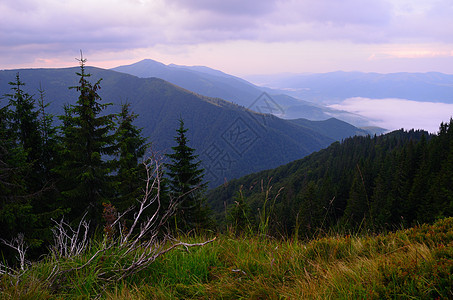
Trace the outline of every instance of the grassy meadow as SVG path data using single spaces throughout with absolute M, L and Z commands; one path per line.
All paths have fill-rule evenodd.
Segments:
M 84 299 L 88 298 L 109 299 L 322 299 L 453 299 L 453 218 L 445 218 L 432 225 L 423 225 L 379 235 L 368 234 L 350 235 L 331 233 L 310 241 L 282 240 L 264 236 L 221 234 L 212 242 L 201 247 L 177 248 L 159 257 L 147 268 L 119 281 L 105 281 L 101 275 L 118 263 L 107 251 L 92 262 L 83 267 L 98 247 L 94 242 L 84 254 L 66 259 L 47 257 L 14 274 L 2 274 L 0 282 L 0 298 L 5 299 Z M 204 237 L 187 237 L 184 242 L 196 243 L 209 239 Z M 55 276 L 55 269 L 68 271 Z

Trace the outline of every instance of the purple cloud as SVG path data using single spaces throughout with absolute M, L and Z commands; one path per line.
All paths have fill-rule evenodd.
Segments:
M 350 24 L 366 24 L 379 25 L 388 24 L 391 18 L 391 7 L 387 2 L 379 0 L 371 0 L 367 1 L 359 0 L 345 0 L 341 1 L 333 0 L 325 0 L 321 1 L 313 0 L 305 1 L 290 1 L 284 4 L 286 12 L 292 14 L 291 22 L 297 23 L 300 22 L 308 22 L 321 23 L 339 26 L 344 26 Z
M 453 37 L 450 33 L 453 23 L 453 8 L 449 0 L 432 1 L 426 0 L 414 2 L 409 0 L 390 1 L 382 0 L 303 0 L 250 0 L 171 0 L 163 1 L 141 0 L 63 0 L 3 0 L 0 4 L 0 66 L 26 61 L 28 56 L 57 56 L 70 51 L 77 52 L 80 48 L 95 51 L 123 52 L 156 47 L 179 47 L 178 51 L 187 46 L 245 40 L 261 43 L 302 43 L 308 41 L 327 43 L 334 41 L 345 42 L 352 44 L 376 44 L 453 43 Z
M 192 11 L 207 11 L 211 13 L 222 15 L 231 15 L 235 16 L 240 15 L 247 15 L 251 17 L 268 13 L 274 9 L 275 9 L 278 0 L 250 0 L 246 1 L 242 0 L 170 0 L 169 2 L 178 6 L 188 9 Z

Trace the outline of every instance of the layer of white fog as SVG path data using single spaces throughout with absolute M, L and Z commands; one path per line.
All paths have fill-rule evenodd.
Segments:
M 448 122 L 453 115 L 453 104 L 426 102 L 420 102 L 403 99 L 375 99 L 357 97 L 345 99 L 342 103 L 330 105 L 329 107 L 359 114 L 370 119 L 372 124 L 390 130 L 402 129 L 423 129 L 433 133 L 437 133 L 441 122 Z

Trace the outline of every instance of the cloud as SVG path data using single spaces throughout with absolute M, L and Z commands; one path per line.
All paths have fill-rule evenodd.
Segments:
M 229 1 L 221 0 L 168 0 L 168 2 L 172 4 L 189 10 L 194 12 L 203 11 L 207 11 L 215 14 L 224 15 L 244 15 L 253 16 L 266 14 L 274 9 L 276 5 L 279 1 L 273 0 L 250 0 L 246 1 L 242 0 L 227 0 Z
M 382 26 L 389 26 L 391 18 L 391 6 L 381 0 L 371 0 L 365 2 L 361 0 L 307 0 L 303 1 L 291 0 L 267 1 L 223 1 L 193 0 L 187 1 L 171 0 L 174 9 L 183 11 L 186 16 L 184 20 L 185 28 L 192 28 L 191 34 L 201 38 L 205 42 L 221 41 L 227 39 L 239 40 L 243 39 L 270 42 L 293 42 L 310 40 L 344 40 L 374 42 L 383 40 Z
M 453 42 L 453 36 L 450 32 L 453 25 L 453 8 L 450 0 L 431 1 L 427 0 L 341 0 L 259 0 L 101 0 L 2 0 L 0 7 L 0 66 L 12 65 L 38 59 L 51 59 L 84 49 L 99 52 L 136 52 L 140 49 L 152 50 L 161 47 L 187 49 L 191 46 L 208 48 L 215 43 L 246 41 L 261 43 L 308 43 L 313 41 L 322 43 L 345 42 L 355 46 L 360 45 L 405 44 L 410 46 L 415 43 L 428 45 L 426 51 L 436 51 L 429 43 L 443 43 L 450 47 Z M 373 54 L 367 53 L 366 58 Z
M 192 37 L 192 43 L 219 41 L 227 39 L 264 39 L 268 36 L 288 41 L 335 39 L 355 41 L 363 41 L 365 37 L 379 42 L 385 39 L 418 36 L 422 33 L 431 38 L 437 32 L 442 40 L 452 34 L 447 34 L 453 22 L 441 5 L 433 6 L 419 14 L 395 14 L 393 6 L 382 0 L 346 0 L 342 1 L 332 0 L 269 0 L 265 1 L 221 0 L 118 0 L 74 1 L 42 0 L 38 2 L 27 0 L 5 0 L 0 5 L 2 16 L 0 23 L 2 30 L 0 41 L 2 45 L 18 46 L 23 44 L 55 42 L 59 43 L 81 40 L 102 45 L 107 42 L 126 41 L 132 47 L 153 45 L 157 43 L 190 43 Z M 413 28 L 420 29 L 414 33 Z
M 426 102 L 420 102 L 403 99 L 374 99 L 357 97 L 347 99 L 339 104 L 332 105 L 329 107 L 359 114 L 368 118 L 377 126 L 391 130 L 402 129 L 423 129 L 433 133 L 437 133 L 441 122 L 448 122 L 453 115 L 453 104 Z
M 362 1 L 364 0 L 345 0 L 341 1 L 333 0 L 309 0 L 303 1 L 291 0 L 293 1 L 282 2 L 280 7 L 282 11 L 286 12 L 285 18 L 293 23 L 304 22 L 312 22 L 320 24 L 322 23 L 337 26 L 344 26 L 348 24 L 373 24 L 377 25 L 388 24 L 391 18 L 391 6 L 386 1 L 376 0 Z

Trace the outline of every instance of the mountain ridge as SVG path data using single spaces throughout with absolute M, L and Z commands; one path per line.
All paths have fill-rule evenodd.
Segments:
M 266 93 L 274 111 L 278 111 L 278 116 L 287 119 L 305 118 L 312 120 L 325 120 L 333 117 L 343 120 L 356 126 L 363 126 L 370 125 L 368 120 L 363 117 L 343 111 L 336 110 L 319 104 L 295 98 L 285 93 L 266 88 L 259 87 L 241 78 L 230 75 L 223 72 L 206 67 L 198 66 L 193 67 L 183 66 L 179 66 L 172 64 L 166 65 L 151 59 L 146 59 L 130 65 L 121 66 L 111 69 L 112 70 L 129 74 L 144 78 L 149 77 L 158 77 L 182 87 L 200 94 L 212 97 L 217 97 L 252 109 L 258 111 L 253 105 L 257 99 L 261 97 L 263 93 Z M 273 109 L 267 112 L 273 113 Z
M 359 97 L 376 99 L 387 98 L 398 98 L 416 101 L 431 102 L 453 103 L 453 75 L 437 72 L 425 72 L 421 73 L 403 72 L 390 73 L 362 72 L 354 71 L 352 72 L 340 71 L 324 73 L 283 74 L 269 75 L 250 75 L 245 78 L 262 86 L 271 86 L 275 89 L 281 89 L 285 90 L 287 94 L 297 97 L 328 104 L 337 103 L 348 98 Z
M 86 71 L 91 74 L 90 80 L 95 81 L 102 78 L 99 93 L 104 102 L 111 102 L 115 105 L 108 108 L 108 112 L 115 113 L 119 111 L 119 104 L 126 101 L 131 103 L 131 110 L 139 115 L 135 124 L 143 129 L 143 135 L 147 137 L 152 144 L 153 149 L 161 154 L 169 151 L 174 144 L 174 137 L 178 119 L 182 116 L 189 131 L 190 146 L 196 148 L 207 174 L 207 178 L 213 187 L 227 180 L 260 170 L 272 168 L 305 156 L 334 142 L 333 137 L 328 137 L 312 128 L 304 127 L 271 115 L 253 112 L 242 106 L 217 98 L 206 97 L 182 88 L 158 78 L 142 78 L 101 68 L 87 67 Z M 27 69 L 0 71 L 0 93 L 5 94 L 11 92 L 8 82 L 13 81 L 17 72 L 25 85 L 24 90 L 35 96 L 40 85 L 45 91 L 45 100 L 50 103 L 48 112 L 55 115 L 63 114 L 63 104 L 74 104 L 77 99 L 77 92 L 68 88 L 77 84 L 78 67 L 57 69 Z M 0 102 L 4 106 L 4 98 Z

